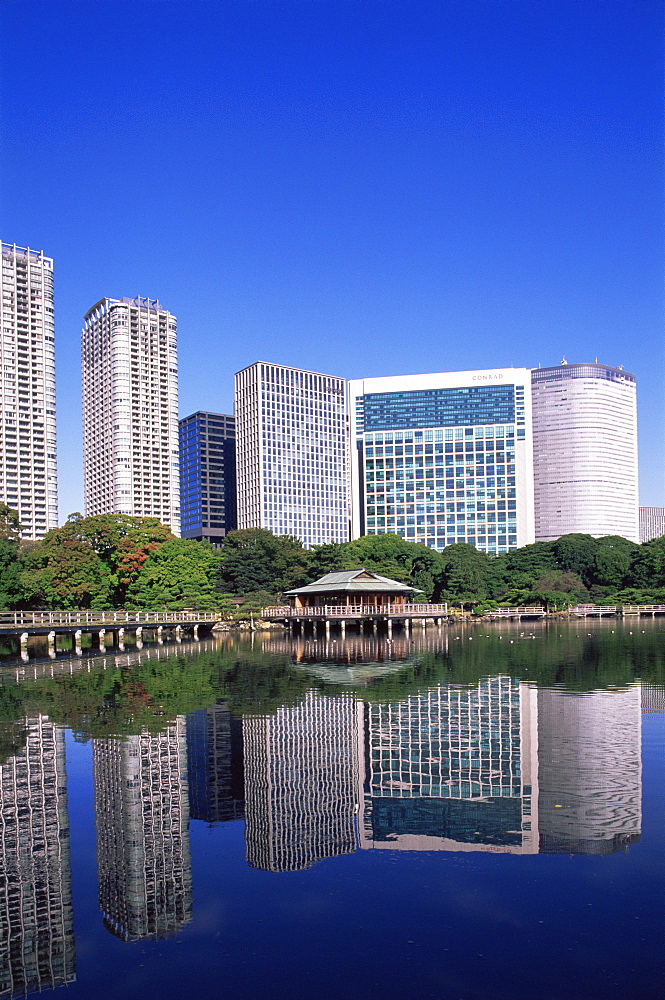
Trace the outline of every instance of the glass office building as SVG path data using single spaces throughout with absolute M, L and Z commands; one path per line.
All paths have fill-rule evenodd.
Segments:
M 226 533 L 236 527 L 235 418 L 227 415 L 199 411 L 179 421 L 181 524 L 181 537 L 221 543 Z
M 352 380 L 349 384 L 349 407 L 352 455 L 351 462 L 352 536 L 392 533 L 439 550 L 455 542 L 466 542 L 485 552 L 497 554 L 531 543 L 534 539 L 533 498 L 533 469 L 530 373 L 528 369 L 506 369 Z

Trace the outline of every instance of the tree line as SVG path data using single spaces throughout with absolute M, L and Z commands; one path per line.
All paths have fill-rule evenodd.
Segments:
M 292 536 L 276 536 L 263 528 L 230 531 L 218 549 L 208 543 L 177 538 L 155 518 L 111 514 L 88 517 L 73 513 L 64 525 L 35 542 L 21 541 L 18 514 L 0 503 L 0 608 L 4 610 L 139 608 L 149 610 L 175 610 L 187 608 L 228 612 L 229 617 L 244 617 L 266 605 L 281 602 L 284 591 L 312 582 L 327 572 L 363 567 L 416 588 L 414 600 L 455 603 L 478 609 L 538 602 L 553 610 L 577 603 L 665 603 L 665 536 L 640 545 L 619 536 L 566 535 L 555 541 L 535 543 L 502 555 L 490 556 L 465 543 L 450 544 L 441 552 L 390 534 L 363 537 L 348 543 L 320 545 L 308 551 Z

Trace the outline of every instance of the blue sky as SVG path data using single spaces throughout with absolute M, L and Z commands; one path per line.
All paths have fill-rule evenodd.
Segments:
M 179 318 L 180 415 L 199 409 L 232 412 L 233 373 L 260 358 L 351 378 L 423 372 L 599 360 L 637 373 L 642 505 L 665 505 L 663 375 L 662 4 L 645 0 L 214 0 L 3 2 L 0 6 L 0 234 L 3 240 L 42 249 L 55 259 L 60 501 L 61 520 L 82 506 L 79 340 L 83 314 L 102 296 L 156 297 Z

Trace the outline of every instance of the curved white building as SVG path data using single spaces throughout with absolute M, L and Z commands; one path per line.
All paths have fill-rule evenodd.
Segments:
M 639 541 L 636 382 L 633 374 L 601 364 L 565 364 L 532 371 L 534 466 L 535 541 L 554 540 L 567 533 L 585 533 L 594 536 L 619 535 L 635 542 Z

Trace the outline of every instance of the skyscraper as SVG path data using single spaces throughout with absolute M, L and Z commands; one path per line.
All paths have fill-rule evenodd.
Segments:
M 639 542 L 643 543 L 665 535 L 665 507 L 639 507 Z
M 181 520 L 182 537 L 220 543 L 228 531 L 237 527 L 236 508 L 236 472 L 235 419 L 231 416 L 199 411 L 179 421 Z
M 529 369 L 505 369 L 363 379 L 349 382 L 349 408 L 352 457 L 351 474 L 352 537 L 389 533 L 439 550 L 454 542 L 465 542 L 494 555 L 533 542 L 533 473 L 530 379 Z
M 0 500 L 18 512 L 24 539 L 39 539 L 58 524 L 53 269 L 53 261 L 42 252 L 2 242 L 2 311 L 0 315 L 0 337 L 3 359 L 3 383 L 0 398 Z
M 93 515 L 112 513 L 156 517 L 176 534 L 180 533 L 178 432 L 178 383 L 176 319 L 154 299 L 139 298 L 101 299 L 86 314 L 82 337 L 84 479 L 86 514 Z
M 277 535 L 293 535 L 307 546 L 348 541 L 347 462 L 345 384 L 343 379 L 287 367 L 258 362 L 235 375 L 235 406 L 237 441 L 238 528 L 264 527 Z
M 599 364 L 563 364 L 559 366 L 532 370 L 532 384 L 534 451 L 535 534 L 536 541 L 550 541 L 569 533 L 586 533 L 593 536 L 618 535 L 637 542 L 639 538 L 636 388 L 635 376 L 621 369 Z

